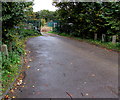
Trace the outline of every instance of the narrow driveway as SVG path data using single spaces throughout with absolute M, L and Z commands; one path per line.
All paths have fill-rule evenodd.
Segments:
M 24 81 L 26 84 L 20 89 L 22 90 L 17 92 L 17 97 L 20 98 L 72 98 L 117 98 L 118 86 L 118 54 L 115 52 L 109 51 L 84 42 L 82 42 L 75 40 L 59 36 L 47 34 L 45 34 L 45 35 L 29 39 L 27 43 L 27 49 L 31 51 L 30 57 L 33 61 L 28 64 L 31 66 L 26 72 L 26 76 Z

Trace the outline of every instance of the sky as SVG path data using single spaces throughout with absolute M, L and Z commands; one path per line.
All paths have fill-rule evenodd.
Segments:
M 45 9 L 51 11 L 55 11 L 57 8 L 52 5 L 52 1 L 54 0 L 34 0 L 33 12 L 34 11 L 35 12 Z

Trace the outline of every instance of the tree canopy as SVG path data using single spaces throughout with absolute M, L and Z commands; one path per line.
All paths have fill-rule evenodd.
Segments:
M 42 10 L 38 12 L 37 11 L 37 16 L 42 19 L 45 19 L 46 21 L 47 22 L 53 20 L 57 19 L 56 18 L 57 13 L 56 15 L 56 13 L 58 12 L 46 10 Z
M 26 17 L 27 17 L 25 13 L 30 10 L 31 7 L 30 6 L 34 3 L 30 2 L 2 2 L 2 29 L 3 35 L 2 33 L 3 40 L 7 39 L 7 35 L 6 35 L 8 31 L 9 30 L 19 23 L 19 22 L 24 21 Z
M 94 2 L 57 2 L 59 3 L 54 2 L 54 4 L 57 8 L 58 7 L 59 20 L 61 24 L 60 31 L 69 34 L 76 36 L 79 36 L 83 38 L 93 38 L 94 36 L 94 34 L 98 34 L 98 38 L 101 39 L 102 34 L 106 34 L 108 36 L 107 39 L 108 41 L 110 37 L 110 36 L 115 35 L 120 35 L 119 31 L 120 29 L 120 16 L 119 18 L 120 12 L 120 2 L 104 2 L 100 3 Z M 71 23 L 73 24 L 70 24 Z

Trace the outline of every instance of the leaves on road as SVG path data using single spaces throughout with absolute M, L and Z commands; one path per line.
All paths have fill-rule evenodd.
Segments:
M 17 98 L 14 96 L 12 96 L 12 98 Z
M 30 68 L 32 66 L 28 65 L 27 68 Z
M 9 91 L 12 93 L 14 93 L 14 90 L 12 89 Z
M 34 88 L 36 86 L 33 85 L 32 87 Z
M 85 85 L 87 82 L 84 82 Z
M 9 95 L 4 95 L 6 96 L 3 98 L 8 99 L 10 98 Z
M 91 74 L 92 77 L 95 77 L 95 74 Z
M 23 81 L 22 80 L 18 80 L 17 85 L 21 85 Z
M 87 93 L 84 95 L 88 96 L 90 94 Z
M 33 59 L 29 59 L 29 62 L 33 61 L 31 60 Z

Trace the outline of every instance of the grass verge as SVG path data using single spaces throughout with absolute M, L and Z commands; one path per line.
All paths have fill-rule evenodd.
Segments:
M 72 38 L 78 40 L 89 43 L 94 45 L 99 46 L 103 48 L 104 48 L 115 51 L 120 52 L 120 43 L 104 42 L 102 42 L 97 40 L 87 39 L 83 39 L 79 37 L 75 37 L 64 33 L 59 33 L 51 31 L 47 32 L 49 33 L 58 34 L 58 35 Z
M 0 64 L 1 74 L 0 80 L 1 82 L 2 88 L 0 88 L 0 94 L 3 94 L 10 88 L 11 84 L 12 83 L 13 83 L 21 70 L 23 66 L 23 59 L 25 55 L 24 56 L 25 52 L 25 43 L 28 39 L 32 37 L 40 36 L 42 36 L 33 29 L 26 29 L 27 25 L 25 24 L 24 26 L 24 23 L 22 27 L 18 29 L 14 29 L 10 30 L 11 31 L 7 34 L 9 35 L 9 33 L 10 33 L 12 41 L 7 40 L 6 42 L 5 40 L 5 42 L 8 47 L 8 52 L 9 50 L 8 54 L 10 55 L 7 56 L 3 54 L 5 53 L 1 52 L 0 53 L 0 58 L 1 66 Z M 12 48 L 10 51 L 9 48 Z M 11 45 L 9 44 L 10 42 L 11 44 Z

